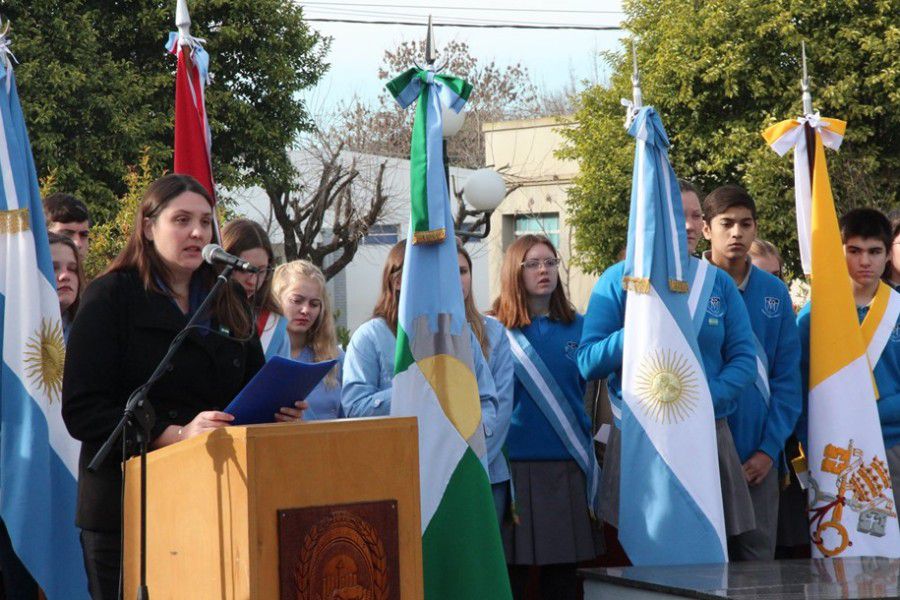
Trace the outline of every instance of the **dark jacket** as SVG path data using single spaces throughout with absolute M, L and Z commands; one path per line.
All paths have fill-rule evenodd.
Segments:
M 70 331 L 64 375 L 62 415 L 71 436 L 83 442 L 79 464 L 79 486 L 76 524 L 83 529 L 114 532 L 120 530 L 121 440 L 97 472 L 88 472 L 87 466 L 120 419 L 128 396 L 149 378 L 175 336 L 189 320 L 169 297 L 146 291 L 136 271 L 123 271 L 105 275 L 92 282 L 86 291 Z M 194 330 L 175 354 L 168 372 L 152 387 L 148 396 L 155 411 L 156 421 L 151 431 L 151 440 L 159 436 L 168 425 L 186 425 L 202 410 L 222 410 L 262 366 L 264 358 L 258 339 L 243 343 L 209 332 L 204 335 Z M 214 318 L 210 326 L 217 332 L 219 327 Z

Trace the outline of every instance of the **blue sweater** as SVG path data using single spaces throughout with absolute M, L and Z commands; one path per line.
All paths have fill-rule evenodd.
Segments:
M 567 324 L 544 317 L 535 317 L 530 325 L 520 329 L 553 375 L 579 420 L 578 433 L 591 440 L 591 424 L 584 407 L 585 380 L 580 376 L 575 360 L 575 355 L 582 332 L 583 316 L 577 315 L 573 321 Z M 507 443 L 507 450 L 510 460 L 534 461 L 549 460 L 572 460 L 572 457 L 522 383 L 516 377 L 514 389 L 514 405 Z
M 802 398 L 800 368 L 800 342 L 790 297 L 786 286 L 780 279 L 752 265 L 747 282 L 741 293 L 748 312 L 752 330 L 764 349 L 769 376 L 770 399 L 768 406 L 755 384 L 745 387 L 735 410 L 727 419 L 742 463 L 758 451 L 762 451 L 776 463 L 783 450 L 786 440 L 793 431 L 802 408 Z
M 711 315 L 709 309 L 697 339 L 710 389 L 716 419 L 726 417 L 736 410 L 738 398 L 746 386 L 753 385 L 756 373 L 754 344 L 750 332 L 750 323 L 744 303 L 737 288 L 727 273 L 710 266 L 717 273 L 709 299 L 718 298 L 717 307 Z M 622 287 L 624 261 L 607 268 L 593 289 L 585 319 L 584 328 L 577 354 L 577 364 L 584 379 L 607 379 L 610 400 L 616 407 L 621 408 L 621 373 L 623 357 L 623 334 L 626 294 Z
M 886 451 L 900 443 L 900 319 L 899 319 L 873 371 L 879 395 L 877 406 Z M 810 323 L 810 302 L 800 312 L 797 319 L 800 332 L 802 353 L 801 368 L 803 391 L 803 411 L 797 426 L 797 436 L 806 446 L 807 440 L 808 389 Z M 862 323 L 870 307 L 857 307 L 858 321 Z
M 396 338 L 384 319 L 374 318 L 361 325 L 353 334 L 344 357 L 341 401 L 344 417 L 386 416 L 390 414 Z M 499 455 L 502 441 L 493 433 L 503 428 L 498 421 L 498 401 L 493 379 L 477 340 L 471 330 L 467 327 L 473 352 L 475 373 L 481 402 L 482 417 L 488 457 Z

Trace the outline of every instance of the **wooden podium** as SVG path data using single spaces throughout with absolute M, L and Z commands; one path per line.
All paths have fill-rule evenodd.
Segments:
M 147 580 L 152 599 L 230 599 L 327 598 L 417 599 L 423 597 L 416 418 L 369 418 L 225 428 L 152 452 L 148 455 L 147 544 Z M 124 569 L 126 599 L 135 598 L 139 577 L 139 463 L 137 457 L 126 463 Z

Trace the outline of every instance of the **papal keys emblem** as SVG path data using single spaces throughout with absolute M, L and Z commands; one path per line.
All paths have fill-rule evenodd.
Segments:
M 836 475 L 835 494 L 824 491 L 814 477 L 809 477 L 814 496 L 810 510 L 810 522 L 812 530 L 812 541 L 825 557 L 838 556 L 853 544 L 844 522 L 844 511 L 848 510 L 857 514 L 856 531 L 862 534 L 880 537 L 885 536 L 888 520 L 897 517 L 891 488 L 891 481 L 885 461 L 876 456 L 867 463 L 861 449 L 855 448 L 851 439 L 845 448 L 830 443 L 825 447 L 820 471 Z

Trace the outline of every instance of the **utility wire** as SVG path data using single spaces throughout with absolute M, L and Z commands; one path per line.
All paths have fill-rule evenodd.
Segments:
M 570 25 L 563 24 L 545 25 L 514 23 L 486 23 L 480 24 L 470 23 L 434 22 L 433 26 L 438 27 L 476 28 L 495 29 L 505 28 L 514 29 L 549 30 L 576 30 L 599 31 L 623 31 L 620 26 L 604 26 Z M 320 22 L 343 23 L 375 25 L 390 25 L 424 27 L 422 22 L 412 22 L 377 20 L 342 19 L 336 18 L 303 18 L 307 22 Z
M 510 8 L 467 7 L 453 6 L 426 6 L 411 4 L 386 4 L 364 3 L 323 2 L 314 1 L 310 2 L 301 2 L 301 6 L 358 7 L 381 8 L 412 8 L 424 10 L 457 10 L 491 12 L 519 12 L 542 13 L 595 14 L 624 14 L 623 11 L 574 9 L 544 9 Z

